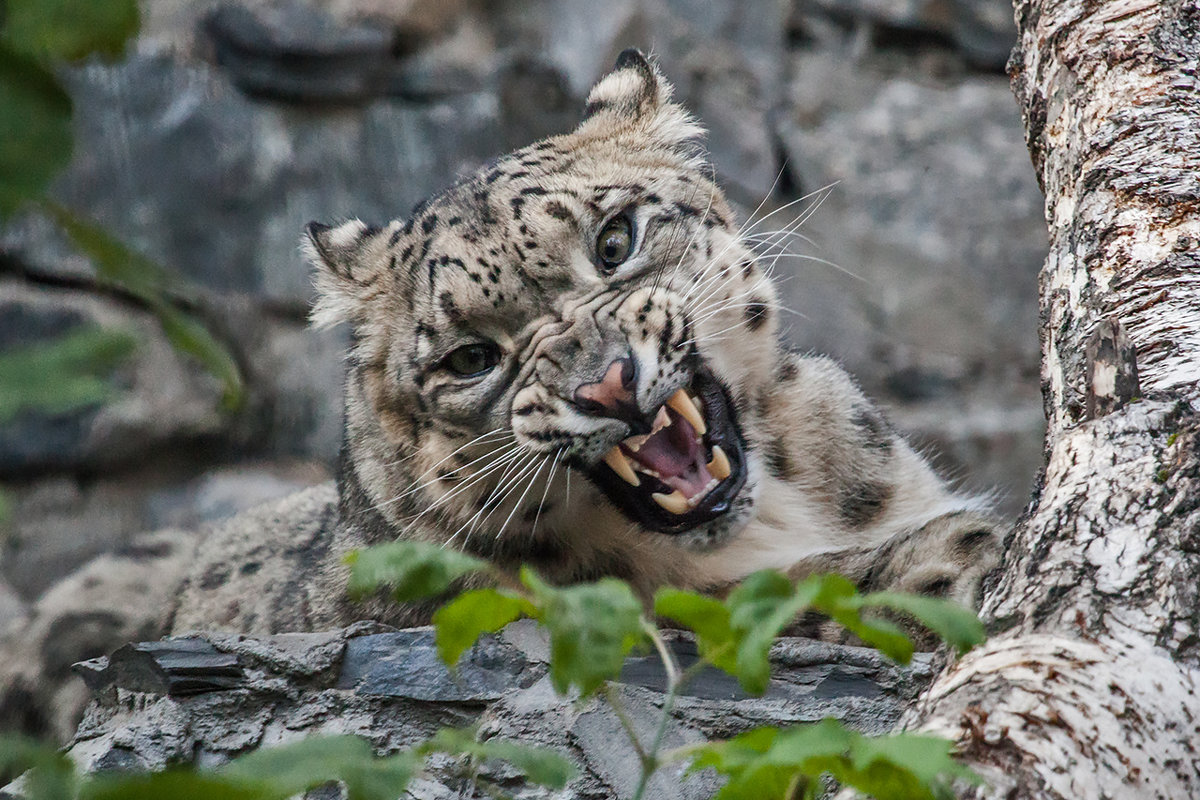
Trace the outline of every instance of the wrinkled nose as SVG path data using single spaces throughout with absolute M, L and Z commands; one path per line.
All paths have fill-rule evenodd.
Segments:
M 574 391 L 574 400 L 577 406 L 585 412 L 596 416 L 611 417 L 628 421 L 639 418 L 640 414 L 635 400 L 636 382 L 636 365 L 631 357 L 623 357 L 615 360 L 610 363 L 600 381 L 581 385 Z

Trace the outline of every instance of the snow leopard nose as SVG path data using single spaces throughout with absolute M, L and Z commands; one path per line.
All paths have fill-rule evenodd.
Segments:
M 574 402 L 583 412 L 597 416 L 609 417 L 630 421 L 641 417 L 635 398 L 637 371 L 636 364 L 631 357 L 622 357 L 611 362 L 600 381 L 581 385 L 574 391 Z

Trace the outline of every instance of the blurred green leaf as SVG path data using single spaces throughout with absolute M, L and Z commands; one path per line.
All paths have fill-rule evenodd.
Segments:
M 730 623 L 737 635 L 736 659 L 738 680 L 751 694 L 762 694 L 768 686 L 770 673 L 769 648 L 782 630 L 811 602 L 811 591 L 799 590 L 781 573 L 771 570 L 764 570 L 751 574 L 729 594 L 726 604 L 730 611 Z
M 98 226 L 78 217 L 67 208 L 48 200 L 42 200 L 41 207 L 60 227 L 80 252 L 88 257 L 102 281 L 128 292 L 146 304 L 156 316 L 166 336 L 176 350 L 192 357 L 223 384 L 223 406 L 231 411 L 240 406 L 244 396 L 244 382 L 236 361 L 226 346 L 217 340 L 201 322 L 171 305 L 170 296 L 186 293 L 183 282 L 152 260 L 133 250 Z
M 24 203 L 41 196 L 52 180 L 69 162 L 72 154 L 71 101 L 53 74 L 40 64 L 0 43 L 0 218 L 9 215 Z
M 625 658 L 635 645 L 645 640 L 643 609 L 627 583 L 609 578 L 593 583 L 557 588 L 544 583 L 529 568 L 522 568 L 521 580 L 532 593 L 539 620 L 549 630 L 551 651 L 550 678 L 557 691 L 564 694 L 570 686 L 577 686 L 584 696 L 591 694 L 605 682 L 618 676 Z
M 381 587 L 389 587 L 398 602 L 408 602 L 430 598 L 447 592 L 456 580 L 470 574 L 485 571 L 490 567 L 487 562 L 451 548 L 444 548 L 433 543 L 410 540 L 400 540 L 379 545 L 350 553 L 345 560 L 351 567 L 349 591 L 353 597 L 361 598 Z
M 76 780 L 73 764 L 54 748 L 20 735 L 0 733 L 0 778 L 17 775 L 27 771 L 26 791 L 33 800 L 75 800 Z
M 986 637 L 984 627 L 975 612 L 951 601 L 923 596 L 890 592 L 877 592 L 865 596 L 862 602 L 865 607 L 882 607 L 908 614 L 952 646 L 960 656 L 984 641 Z
M 7 0 L 2 31 L 4 40 L 13 48 L 37 57 L 55 59 L 77 60 L 93 53 L 114 56 L 123 54 L 127 40 L 137 32 L 139 25 L 137 0 Z
M 63 413 L 105 401 L 113 390 L 105 379 L 113 369 L 133 351 L 137 340 L 130 333 L 96 328 L 85 328 L 68 333 L 52 341 L 27 346 L 0 354 L 0 424 L 8 423 L 24 410 L 36 410 L 49 414 Z
M 562 789 L 577 773 L 575 766 L 559 753 L 545 748 L 524 745 L 501 739 L 476 740 L 476 731 L 469 729 L 442 729 L 419 749 L 422 753 L 435 752 L 469 755 L 481 760 L 498 760 L 506 762 L 521 771 L 532 782 L 551 789 Z
M 737 635 L 731 626 L 729 610 L 724 603 L 714 598 L 689 591 L 666 587 L 659 590 L 655 596 L 654 610 L 657 615 L 677 622 L 695 633 L 700 655 L 709 663 L 737 677 Z
M 79 217 L 69 209 L 51 200 L 42 200 L 39 205 L 65 233 L 77 249 L 90 260 L 100 280 L 128 292 L 148 305 L 162 303 L 168 294 L 182 291 L 181 281 L 160 265 L 128 246 L 99 226 Z
M 153 307 L 165 335 L 176 350 L 191 356 L 223 384 L 222 404 L 228 410 L 234 410 L 241 405 L 244 395 L 244 386 L 240 370 L 230 351 L 212 335 L 204 325 L 164 303 Z
M 250 785 L 257 783 L 268 791 L 260 796 L 262 800 L 283 799 L 335 780 L 342 781 L 346 786 L 350 800 L 394 800 L 401 795 L 419 765 L 415 755 L 407 752 L 388 757 L 376 758 L 367 740 L 351 736 L 315 737 L 280 747 L 261 749 L 240 757 L 218 771 L 218 775 Z
M 463 653 L 475 643 L 481 634 L 498 631 L 524 614 L 530 617 L 537 612 L 525 599 L 510 593 L 490 588 L 465 591 L 440 608 L 433 616 L 432 621 L 436 629 L 435 638 L 440 658 L 451 668 L 455 665 Z
M 800 777 L 802 786 L 817 787 L 821 775 L 829 775 L 841 783 L 882 800 L 946 800 L 952 797 L 951 782 L 956 779 L 978 782 L 974 774 L 951 758 L 951 742 L 933 737 L 904 733 L 881 737 L 867 737 L 850 730 L 834 719 L 779 730 L 768 728 L 755 729 L 725 742 L 714 742 L 700 748 L 692 769 L 712 768 L 730 779 L 714 800 L 742 800 L 746 798 L 786 797 L 786 790 Z
M 907 664 L 911 659 L 914 648 L 907 636 L 894 624 L 886 620 L 863 616 L 864 599 L 852 582 L 839 574 L 812 576 L 799 583 L 798 590 L 811 593 L 810 605 L 814 609 L 826 615 L 856 635 L 866 644 L 877 649 L 898 663 Z
M 272 792 L 263 782 L 249 782 L 206 773 L 199 773 L 189 770 L 170 770 L 159 773 L 137 773 L 133 774 L 109 773 L 92 776 L 86 779 L 79 794 L 79 800 L 194 800 L 264 800 L 288 797 Z M 44 800 L 35 794 L 29 800 Z

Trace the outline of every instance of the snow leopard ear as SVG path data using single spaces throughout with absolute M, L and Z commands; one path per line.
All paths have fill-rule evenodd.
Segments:
M 341 322 L 356 322 L 364 315 L 368 301 L 381 294 L 380 281 L 388 266 L 387 247 L 391 232 L 401 224 L 394 221 L 386 228 L 371 227 L 357 219 L 330 226 L 312 221 L 306 226 L 302 249 L 316 269 L 314 281 L 318 296 L 310 316 L 316 327 L 326 327 Z
M 703 130 L 681 106 L 671 102 L 673 87 L 663 76 L 657 67 L 638 50 L 631 48 L 623 51 L 618 57 L 612 70 L 597 82 L 588 95 L 581 132 L 601 131 L 616 129 L 639 128 L 669 147 L 676 147 L 693 141 L 703 135 Z

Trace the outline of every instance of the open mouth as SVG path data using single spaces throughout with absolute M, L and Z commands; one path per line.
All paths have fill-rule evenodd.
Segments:
M 602 463 L 591 469 L 591 478 L 626 515 L 650 528 L 663 533 L 681 533 L 727 512 L 745 482 L 744 444 L 724 388 L 707 370 L 698 370 L 691 386 L 679 389 L 651 418 L 634 423 L 634 433 L 608 451 Z

